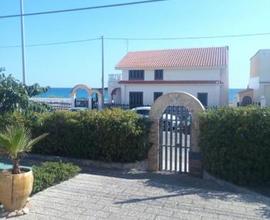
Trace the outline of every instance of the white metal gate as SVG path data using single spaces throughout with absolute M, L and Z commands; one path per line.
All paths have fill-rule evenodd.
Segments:
M 183 106 L 168 106 L 160 119 L 160 127 L 159 134 L 160 139 L 159 154 L 159 170 L 164 171 L 178 172 L 185 173 L 189 172 L 189 157 L 191 134 L 192 116 L 188 109 Z

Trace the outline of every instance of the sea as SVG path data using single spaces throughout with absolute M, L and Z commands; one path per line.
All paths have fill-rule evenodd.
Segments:
M 55 88 L 51 87 L 53 88 L 49 88 L 47 92 L 45 93 L 40 94 L 34 97 L 41 98 L 69 98 L 72 90 L 72 88 Z M 80 90 L 77 90 L 76 97 L 79 98 L 84 98 L 88 97 L 88 95 L 86 91 L 82 89 L 78 89 Z M 109 101 L 109 97 L 108 90 L 106 87 L 104 90 L 104 101 L 107 102 Z
M 47 92 L 39 95 L 35 97 L 44 98 L 69 98 L 72 88 L 49 88 Z M 229 89 L 229 103 L 233 103 L 236 97 L 238 92 L 243 89 L 239 89 L 233 88 L 234 89 Z M 77 95 L 78 98 L 83 98 L 87 97 L 87 92 L 84 90 L 78 90 Z M 108 102 L 109 98 L 109 96 L 107 88 L 105 90 L 104 101 L 107 102 Z

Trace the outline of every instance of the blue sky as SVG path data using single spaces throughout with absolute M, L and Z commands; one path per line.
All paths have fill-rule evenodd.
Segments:
M 25 17 L 25 26 L 26 44 L 44 43 L 100 37 L 102 34 L 106 37 L 169 37 L 219 35 L 265 32 L 270 32 L 269 19 L 270 0 L 200 0 L 169 0 L 164 2 L 141 5 L 59 14 Z M 26 80 L 28 84 L 37 82 L 44 86 L 48 85 L 52 87 L 71 87 L 78 83 L 85 83 L 93 87 L 101 87 L 101 62 L 100 41 L 44 47 L 30 47 L 26 49 L 27 67 Z M 265 36 L 246 38 L 208 39 L 192 40 L 158 41 L 129 41 L 129 51 L 156 49 L 221 46 L 229 45 L 229 60 L 230 88 L 245 88 L 248 82 L 249 74 L 249 60 L 259 49 L 270 48 L 270 36 Z M 25 12 L 29 12 L 72 8 L 134 1 L 136 0 L 66 0 L 24 0 Z M 118 72 L 114 68 L 117 63 L 127 51 L 126 42 L 107 40 L 105 44 L 105 82 L 108 74 Z M 9 19 L 0 19 L 0 46 L 16 45 L 20 44 L 20 28 L 19 17 Z M 0 65 L 5 67 L 7 73 L 12 73 L 16 78 L 21 79 L 21 53 L 20 48 L 0 48 Z M 19 0 L 0 0 L 0 15 L 13 14 L 19 13 Z

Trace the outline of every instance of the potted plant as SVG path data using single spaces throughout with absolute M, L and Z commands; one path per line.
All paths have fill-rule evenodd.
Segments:
M 12 160 L 13 166 L 11 170 L 0 172 L 0 204 L 1 202 L 7 211 L 21 210 L 26 204 L 28 198 L 32 191 L 34 177 L 31 169 L 22 168 L 18 165 L 22 156 L 25 152 L 29 152 L 34 144 L 35 144 L 48 135 L 47 133 L 33 139 L 31 137 L 29 130 L 21 126 L 8 126 L 0 135 L 0 151 L 8 156 Z

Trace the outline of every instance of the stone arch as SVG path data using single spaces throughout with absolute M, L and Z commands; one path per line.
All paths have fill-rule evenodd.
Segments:
M 99 90 L 95 89 L 92 89 L 91 93 L 90 93 L 92 97 L 93 93 L 96 93 L 98 98 L 98 108 L 99 110 L 102 109 L 102 95 Z
M 244 106 L 251 105 L 252 103 L 252 98 L 249 96 L 244 96 L 242 100 L 241 105 Z
M 112 90 L 110 95 L 111 101 L 112 102 L 115 104 L 120 104 L 121 102 L 121 88 L 117 87 Z
M 192 114 L 191 139 L 190 148 L 191 146 L 189 162 L 190 172 L 193 175 L 201 176 L 202 170 L 201 157 L 200 150 L 198 146 L 199 126 L 199 122 L 198 117 L 199 113 L 205 110 L 204 106 L 201 103 L 197 98 L 190 94 L 185 92 L 174 92 L 172 93 L 168 93 L 163 95 L 157 99 L 154 103 L 151 108 L 150 115 L 150 120 L 152 121 L 152 125 L 150 133 L 150 142 L 152 145 L 150 149 L 148 154 L 149 168 L 152 171 L 157 171 L 159 162 L 159 139 L 160 141 L 159 134 L 159 120 L 168 106 L 183 106 L 189 110 Z
M 72 97 L 75 101 L 76 97 L 77 91 L 81 89 L 86 91 L 88 95 L 88 104 L 89 108 L 92 108 L 92 98 L 91 98 L 93 94 L 93 93 L 97 93 L 98 99 L 98 109 L 102 109 L 102 95 L 98 90 L 94 89 L 93 89 L 90 87 L 84 84 L 78 84 L 76 85 L 75 85 L 71 91 L 70 95 L 71 99 Z M 73 100 L 73 104 L 74 106 L 74 102 Z
M 77 91 L 81 89 L 87 91 L 89 97 L 90 95 L 91 97 L 92 88 L 91 88 L 84 84 L 78 84 L 74 86 L 71 91 L 70 96 L 72 98 L 76 98 L 76 95 Z

